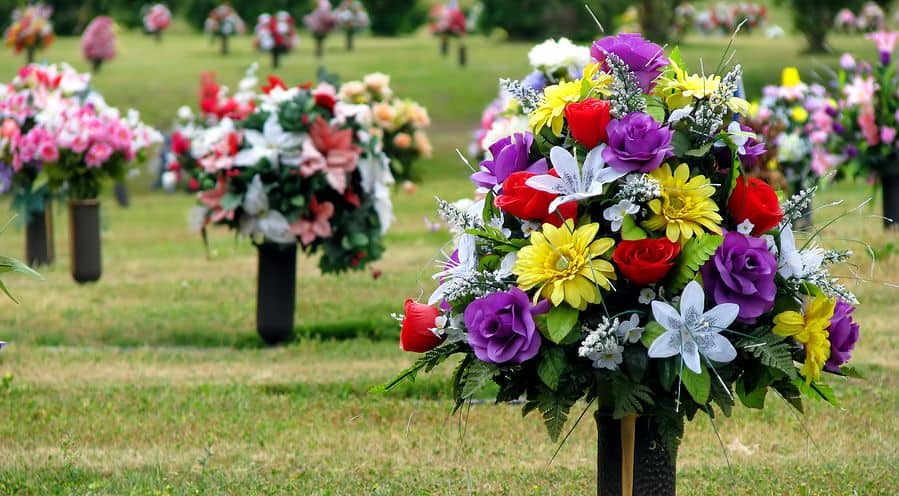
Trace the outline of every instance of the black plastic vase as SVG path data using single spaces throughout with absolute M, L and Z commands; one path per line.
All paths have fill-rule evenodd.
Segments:
M 273 345 L 288 341 L 293 335 L 294 314 L 295 310 L 296 286 L 297 244 L 264 243 L 257 245 L 258 258 L 257 305 L 257 332 L 266 343 Z
M 464 43 L 460 42 L 459 47 L 458 58 L 458 62 L 461 67 L 465 67 L 467 64 L 467 51 L 466 47 Z
M 608 414 L 597 412 L 595 416 L 598 432 L 597 489 L 597 496 L 676 496 L 676 453 L 672 454 L 664 447 L 657 422 L 653 416 L 630 416 L 618 421 Z
M 29 212 L 28 220 L 26 224 L 26 230 L 25 248 L 26 254 L 25 259 L 27 264 L 32 267 L 43 266 L 52 264 L 54 260 L 54 245 L 52 208 L 49 198 L 44 202 L 44 210 L 39 211 Z
M 354 49 L 354 39 L 355 31 L 352 29 L 347 29 L 345 35 L 346 33 L 346 50 L 349 51 L 353 51 Z
M 99 280 L 102 273 L 100 208 L 100 201 L 95 200 L 72 200 L 69 204 L 70 263 L 72 276 L 75 281 L 82 284 Z
M 441 35 L 440 40 L 440 54 L 445 57 L 449 54 L 449 37 L 445 35 Z
M 888 230 L 899 230 L 899 174 L 885 174 L 880 177 L 882 187 L 883 197 L 883 206 L 884 228 Z
M 324 53 L 324 46 L 325 36 L 321 35 L 314 35 L 315 43 L 315 57 L 319 58 L 323 57 Z

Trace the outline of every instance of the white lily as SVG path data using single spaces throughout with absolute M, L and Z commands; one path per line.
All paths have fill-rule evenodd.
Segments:
M 445 266 L 444 270 L 434 275 L 433 278 L 442 280 L 442 282 L 430 297 L 428 301 L 428 305 L 434 305 L 442 301 L 453 286 L 459 284 L 458 280 L 464 281 L 470 279 L 477 271 L 479 260 L 476 251 L 476 236 L 466 233 L 459 236 L 458 249 L 458 254 L 459 262 L 448 261 Z
M 654 340 L 648 351 L 649 358 L 664 358 L 681 355 L 684 365 L 697 374 L 701 373 L 700 355 L 715 362 L 726 363 L 732 361 L 738 353 L 728 339 L 720 335 L 738 317 L 739 305 L 731 303 L 720 304 L 704 313 L 705 295 L 703 289 L 696 281 L 691 281 L 684 289 L 678 310 L 667 303 L 659 301 L 652 301 L 652 308 L 654 319 L 667 330 Z
M 526 181 L 526 185 L 537 190 L 561 195 L 549 205 L 548 212 L 552 213 L 561 205 L 569 202 L 581 200 L 601 195 L 603 191 L 603 186 L 623 177 L 626 173 L 607 167 L 601 155 L 606 146 L 602 144 L 590 151 L 587 155 L 582 168 L 578 164 L 577 160 L 572 154 L 562 147 L 552 147 L 550 154 L 550 159 L 559 177 L 548 174 L 531 177 Z
M 635 312 L 629 319 L 622 322 L 617 327 L 616 332 L 621 342 L 632 343 L 636 343 L 641 339 L 644 329 L 645 328 L 639 326 L 639 317 Z
M 780 250 L 778 256 L 778 273 L 783 277 L 787 279 L 793 278 L 798 279 L 802 279 L 815 272 L 821 267 L 824 257 L 824 251 L 815 246 L 802 250 L 797 250 L 795 237 L 790 223 L 782 228 L 780 235 Z
M 299 149 L 303 142 L 302 137 L 298 134 L 284 131 L 275 114 L 271 114 L 264 124 L 262 132 L 250 129 L 244 131 L 244 140 L 251 146 L 237 153 L 234 162 L 236 166 L 256 166 L 261 160 L 266 159 L 273 168 L 277 168 L 280 164 L 291 165 L 298 165 L 300 161 Z
M 603 218 L 606 220 L 611 222 L 611 228 L 612 232 L 618 232 L 622 226 L 624 218 L 628 215 L 632 215 L 637 214 L 640 210 L 640 206 L 631 202 L 631 201 L 625 199 L 612 206 L 605 209 L 603 213 Z

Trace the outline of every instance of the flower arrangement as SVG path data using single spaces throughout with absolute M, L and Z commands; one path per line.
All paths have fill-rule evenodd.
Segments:
M 465 35 L 467 31 L 467 18 L 456 1 L 452 1 L 446 4 L 437 4 L 433 6 L 429 13 L 431 20 L 429 28 L 432 34 L 441 37 L 460 37 Z
M 579 78 L 583 69 L 590 61 L 589 47 L 576 45 L 566 38 L 546 40 L 529 50 L 528 59 L 532 71 L 522 80 L 522 84 L 536 91 L 542 91 L 544 87 Z M 470 155 L 480 160 L 489 153 L 492 144 L 517 132 L 527 131 L 529 127 L 528 120 L 524 112 L 509 92 L 500 89 L 499 96 L 486 107 L 482 114 L 479 129 L 474 132 L 474 141 L 470 147 Z
M 158 3 L 152 5 L 148 8 L 145 7 L 142 17 L 143 25 L 145 32 L 159 36 L 164 31 L 170 27 L 172 19 L 172 13 L 165 4 Z
M 12 14 L 12 23 L 6 30 L 4 34 L 5 43 L 17 53 L 24 51 L 28 53 L 29 63 L 33 61 L 34 52 L 39 49 L 46 49 L 54 40 L 54 32 L 50 18 L 54 9 L 44 4 L 39 3 L 15 9 Z
M 319 0 L 316 8 L 310 13 L 303 17 L 304 25 L 308 28 L 315 38 L 325 38 L 339 26 L 339 21 L 338 16 L 328 0 Z
M 140 121 L 138 111 L 130 110 L 123 116 L 118 109 L 108 106 L 100 94 L 89 86 L 90 75 L 78 73 L 69 66 L 44 66 L 32 64 L 22 68 L 12 82 L 0 88 L 0 117 L 3 137 L 0 141 L 0 162 L 12 169 L 12 185 L 28 193 L 44 184 L 50 192 L 65 191 L 69 197 L 76 200 L 95 199 L 99 194 L 102 182 L 106 178 L 122 179 L 129 164 L 141 158 L 150 146 L 161 141 L 159 133 Z
M 339 27 L 345 31 L 350 32 L 358 32 L 363 31 L 369 27 L 370 19 L 364 5 L 358 0 L 343 0 L 338 8 L 336 12 Z
M 838 169 L 838 177 L 854 178 L 860 176 L 879 180 L 883 186 L 885 223 L 889 227 L 899 226 L 899 208 L 899 142 L 896 138 L 899 126 L 899 79 L 896 75 L 893 57 L 895 44 L 899 39 L 899 32 L 878 31 L 865 36 L 878 47 L 879 59 L 876 63 L 858 60 L 846 53 L 841 60 L 841 68 L 833 85 L 838 92 L 840 113 L 829 136 L 829 147 L 845 159 L 846 164 Z
M 82 53 L 85 59 L 91 62 L 94 72 L 98 72 L 102 66 L 103 62 L 114 59 L 116 55 L 116 47 L 115 24 L 112 18 L 105 16 L 98 16 L 91 21 L 86 28 L 81 40 Z
M 742 23 L 740 32 L 749 33 L 756 29 L 763 28 L 767 23 L 767 9 L 765 5 L 760 4 L 743 2 L 734 4 L 720 2 L 712 5 L 706 10 L 695 14 L 695 24 L 698 31 L 705 36 L 714 35 L 732 35 Z
M 435 277 L 440 284 L 424 304 L 407 299 L 400 338 L 402 349 L 425 354 L 386 389 L 457 354 L 462 357 L 452 379 L 456 409 L 494 382 L 497 402 L 525 399 L 524 413 L 539 411 L 553 440 L 560 436 L 573 405 L 581 398 L 597 406 L 597 418 L 633 419 L 657 426 L 662 450 L 674 455 L 686 420 L 717 407 L 727 416 L 736 402 L 760 409 L 770 388 L 799 410 L 803 395 L 835 401 L 825 377 L 853 373 L 845 366 L 860 332 L 851 315 L 856 298 L 829 273 L 828 266 L 847 260 L 848 252 L 819 249 L 813 238 L 799 238 L 790 226 L 815 190 L 804 190 L 781 204 L 771 186 L 742 172 L 741 161 L 756 152 L 744 146 L 751 134 L 731 124 L 735 113 L 745 113 L 749 103 L 735 96 L 742 69 L 737 64 L 723 75 L 690 73 L 676 48 L 666 57 L 662 48 L 634 33 L 596 40 L 591 49 L 592 61 L 578 78 L 536 91 L 515 81 L 503 84 L 528 114 L 531 130 L 502 139 L 471 180 L 490 191 L 484 201 L 464 212 L 440 200 L 439 212 L 458 234 L 456 248 Z
M 236 34 L 243 34 L 246 30 L 246 26 L 243 20 L 233 8 L 226 2 L 212 9 L 204 24 L 204 31 L 211 36 L 222 38 L 224 44 L 224 40 Z
M 298 42 L 294 18 L 287 11 L 280 11 L 273 15 L 266 13 L 260 15 L 254 30 L 254 45 L 261 51 L 270 52 L 273 56 L 273 65 L 278 68 L 280 55 L 291 51 Z
M 751 106 L 749 114 L 741 119 L 744 130 L 757 133 L 765 138 L 767 148 L 756 140 L 747 137 L 743 146 L 748 150 L 757 149 L 758 155 L 747 154 L 743 160 L 743 166 L 752 175 L 762 177 L 775 187 L 785 186 L 787 191 L 793 194 L 817 186 L 820 180 L 841 162 L 840 157 L 830 153 L 827 145 L 837 111 L 836 102 L 829 97 L 825 88 L 817 84 L 808 85 L 802 81 L 798 69 L 789 66 L 782 71 L 781 85 L 764 86 L 762 99 Z
M 371 117 L 369 107 L 338 102 L 336 88 L 328 82 L 289 87 L 280 80 L 270 76 L 267 85 L 252 97 L 253 112 L 241 120 L 234 120 L 226 116 L 209 126 L 184 126 L 179 137 L 173 137 L 173 147 L 181 172 L 197 187 L 199 204 L 191 216 L 198 230 L 212 224 L 228 226 L 257 243 L 293 244 L 298 240 L 302 249 L 309 254 L 321 252 L 320 267 L 323 272 L 338 272 L 350 269 L 360 269 L 383 253 L 382 236 L 393 220 L 389 186 L 393 183 L 388 160 L 368 133 Z M 252 68 L 247 79 L 254 79 Z
M 416 181 L 420 178 L 413 168 L 415 162 L 424 157 L 431 157 L 432 146 L 426 132 L 430 124 L 430 118 L 426 109 L 414 100 L 398 98 L 390 87 L 390 77 L 382 73 L 373 73 L 364 76 L 361 81 L 351 81 L 343 84 L 338 93 L 339 100 L 350 105 L 364 105 L 370 107 L 372 115 L 370 133 L 381 141 L 384 153 L 390 158 L 394 177 L 399 181 Z

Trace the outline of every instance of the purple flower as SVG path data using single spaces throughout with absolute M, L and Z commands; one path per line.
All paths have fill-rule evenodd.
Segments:
M 0 161 L 0 194 L 4 194 L 9 191 L 12 187 L 12 179 L 14 171 L 6 162 Z
M 673 155 L 673 148 L 671 144 L 673 133 L 668 127 L 663 127 L 648 114 L 640 112 L 634 112 L 619 120 L 615 119 L 611 120 L 607 126 L 608 146 L 603 150 L 602 157 L 613 169 L 622 172 L 641 172 L 648 173 L 658 168 L 664 160 Z
M 706 293 L 710 295 L 716 304 L 733 303 L 739 305 L 738 321 L 752 325 L 757 318 L 773 308 L 777 289 L 774 278 L 777 272 L 777 261 L 772 253 L 768 250 L 767 243 L 764 239 L 744 235 L 738 232 L 732 231 L 724 233 L 724 241 L 710 260 L 701 268 L 701 272 Z
M 757 138 L 753 129 L 741 123 L 740 127 L 743 132 L 753 133 L 753 137 L 748 137 L 745 143 L 739 148 L 738 153 L 742 164 L 748 167 L 752 167 L 758 164 L 760 157 L 764 156 L 766 152 L 765 144 Z
M 858 156 L 859 152 L 858 148 L 854 145 L 850 144 L 845 146 L 844 150 L 844 154 L 849 158 L 853 158 L 857 156 Z
M 635 74 L 644 93 L 650 93 L 655 84 L 655 80 L 670 62 L 664 55 L 662 47 L 646 40 L 639 34 L 620 34 L 598 40 L 591 46 L 591 56 L 598 62 L 603 63 L 602 69 L 607 71 L 608 67 L 605 63 L 606 55 L 610 53 L 619 57 Z
M 523 85 L 532 89 L 537 92 L 542 92 L 547 84 L 547 78 L 542 72 L 538 71 L 534 71 L 526 76 L 522 81 Z
M 0 349 L 2 349 L 7 343 L 3 341 L 0 341 Z
M 856 309 L 841 299 L 837 299 L 833 317 L 831 318 L 829 330 L 829 339 L 831 346 L 831 351 L 830 356 L 825 365 L 826 369 L 835 372 L 839 370 L 840 366 L 844 364 L 850 360 L 852 351 L 859 338 L 859 324 L 853 320 L 851 314 Z
M 468 340 L 478 359 L 484 362 L 498 364 L 511 362 L 522 363 L 536 356 L 542 343 L 542 339 L 534 321 L 534 315 L 544 313 L 549 310 L 549 303 L 546 299 L 534 306 L 525 292 L 513 286 L 508 292 L 496 292 L 475 300 L 464 311 L 464 321 L 468 331 Z
M 491 189 L 502 184 L 512 173 L 524 171 L 539 174 L 545 174 L 549 171 L 545 157 L 531 164 L 529 157 L 534 137 L 530 132 L 524 133 L 516 133 L 511 136 L 501 139 L 490 145 L 489 149 L 493 159 L 483 160 L 480 165 L 481 170 L 471 175 L 471 179 L 477 186 Z

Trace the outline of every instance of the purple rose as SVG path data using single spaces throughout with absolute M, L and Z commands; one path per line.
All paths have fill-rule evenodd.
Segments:
M 525 171 L 540 174 L 545 174 L 549 171 L 545 157 L 531 164 L 529 157 L 534 137 L 529 131 L 524 133 L 516 133 L 511 136 L 503 138 L 492 144 L 489 149 L 493 159 L 482 161 L 480 165 L 481 170 L 471 175 L 471 179 L 477 186 L 491 189 L 503 183 L 512 173 Z
M 648 173 L 658 168 L 664 160 L 673 155 L 673 148 L 671 144 L 673 132 L 667 127 L 663 127 L 648 114 L 640 112 L 634 112 L 619 120 L 615 119 L 611 120 L 607 127 L 608 145 L 602 152 L 603 159 L 614 169 L 620 172 L 641 172 Z
M 743 124 L 740 125 L 742 131 L 751 133 L 755 136 L 748 138 L 739 151 L 739 156 L 742 164 L 748 167 L 752 167 L 758 164 L 760 158 L 765 155 L 766 151 L 764 142 L 758 140 L 753 129 Z
M 591 46 L 591 56 L 598 62 L 603 63 L 602 69 L 607 71 L 608 67 L 605 63 L 606 55 L 610 53 L 619 57 L 635 74 L 644 93 L 650 93 L 655 85 L 655 81 L 661 73 L 663 68 L 671 63 L 665 56 L 662 47 L 646 40 L 639 34 L 620 34 L 598 40 Z
M 702 266 L 701 273 L 706 293 L 711 295 L 716 304 L 733 303 L 739 305 L 738 321 L 752 325 L 757 318 L 772 309 L 777 291 L 775 276 L 777 272 L 777 261 L 768 248 L 766 241 L 760 238 L 744 235 L 738 232 L 732 231 L 724 233 L 724 240 L 711 259 Z
M 478 359 L 484 362 L 498 364 L 511 362 L 522 363 L 536 356 L 542 343 L 542 339 L 534 321 L 534 315 L 544 313 L 549 310 L 549 302 L 545 300 L 534 306 L 525 292 L 514 286 L 508 292 L 496 292 L 475 300 L 464 311 L 464 321 L 468 331 L 468 340 Z
M 830 356 L 825 365 L 826 369 L 835 372 L 839 370 L 840 366 L 844 364 L 850 360 L 852 351 L 859 338 L 859 324 L 853 320 L 851 314 L 855 309 L 853 306 L 840 299 L 837 299 L 834 314 L 830 321 L 829 332 L 829 339 L 831 346 L 831 351 Z

